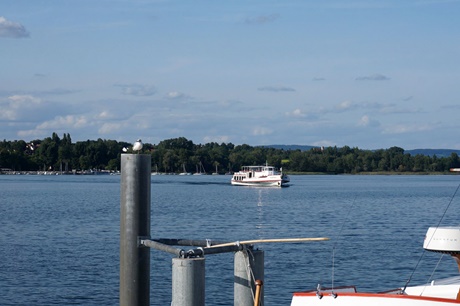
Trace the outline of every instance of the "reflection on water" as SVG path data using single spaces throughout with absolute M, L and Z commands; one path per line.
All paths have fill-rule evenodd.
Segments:
M 258 200 L 257 204 L 258 206 L 262 206 L 262 189 L 258 189 Z
M 264 226 L 264 217 L 263 212 L 264 214 L 263 208 L 264 210 L 262 199 L 262 189 L 258 189 L 258 193 L 257 210 L 257 220 L 256 224 L 257 234 L 257 238 L 262 239 L 264 236 L 263 230 Z

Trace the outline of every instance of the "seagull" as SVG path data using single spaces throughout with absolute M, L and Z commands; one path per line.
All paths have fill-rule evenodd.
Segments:
M 142 149 L 143 145 L 141 139 L 138 139 L 134 144 L 132 149 L 134 150 L 132 151 L 140 151 Z

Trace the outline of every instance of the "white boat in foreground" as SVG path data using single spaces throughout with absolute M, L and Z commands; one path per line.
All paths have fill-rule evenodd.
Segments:
M 231 181 L 231 185 L 248 186 L 259 186 L 278 187 L 282 187 L 287 185 L 290 181 L 289 177 L 285 174 L 282 173 L 282 169 L 278 171 L 272 166 L 264 165 L 266 166 L 243 166 L 241 170 L 233 174 Z
M 324 289 L 320 286 L 315 290 L 304 292 L 297 292 L 293 294 L 291 306 L 374 306 L 374 305 L 423 306 L 451 305 L 460 304 L 460 276 L 456 276 L 448 279 L 434 280 L 430 283 L 418 286 L 410 286 L 380 293 L 363 293 L 357 292 L 354 286 Z M 440 253 L 449 254 L 454 258 L 460 271 L 460 227 L 430 227 L 427 232 L 423 246 L 426 250 Z

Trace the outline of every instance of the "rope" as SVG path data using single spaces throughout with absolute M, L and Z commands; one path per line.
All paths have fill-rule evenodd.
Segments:
M 246 262 L 246 270 L 248 278 L 250 278 L 251 282 L 252 283 L 248 284 L 250 286 L 253 299 L 255 298 L 255 293 L 252 286 L 250 285 L 253 283 L 255 283 L 255 277 L 252 268 L 251 268 L 249 255 L 251 255 L 254 261 L 254 256 L 250 250 L 246 249 L 244 249 L 243 252 Z
M 433 271 L 428 280 L 427 283 L 430 283 L 432 280 L 433 276 L 444 256 L 444 254 L 442 254 L 435 267 L 433 270 Z M 421 292 L 419 296 L 423 296 L 424 290 L 426 289 L 426 285 Z
M 433 271 L 428 280 L 427 283 L 431 282 L 433 278 L 433 276 L 439 265 L 443 258 L 445 254 L 441 254 L 441 256 L 436 265 L 434 269 L 433 270 Z
M 439 227 L 446 214 L 452 203 L 460 187 L 460 184 L 459 184 L 456 189 L 450 200 L 441 217 L 436 227 L 436 229 Z M 409 278 L 406 282 L 404 287 L 403 288 L 402 293 L 404 293 L 414 274 L 426 252 L 426 250 L 424 249 Z M 430 237 L 430 241 L 428 243 L 430 242 L 436 231 L 435 229 L 435 232 L 434 231 L 433 236 Z
M 331 290 L 333 293 L 334 287 L 335 265 L 335 252 L 337 244 L 339 240 L 339 237 L 341 237 L 343 229 L 345 224 L 348 219 L 350 213 L 353 209 L 353 207 L 356 201 L 356 196 L 355 196 L 349 209 L 348 210 L 347 215 L 346 215 L 339 231 L 336 236 L 335 243 L 334 241 L 332 252 L 332 269 L 331 274 L 332 272 L 331 279 Z

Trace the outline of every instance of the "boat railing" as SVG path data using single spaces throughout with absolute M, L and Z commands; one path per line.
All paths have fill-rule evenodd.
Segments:
M 241 170 L 241 172 L 249 172 L 258 171 L 262 171 L 262 168 L 264 167 L 258 166 L 243 166 Z
M 279 172 L 275 167 L 271 166 L 243 166 L 240 172 L 263 172 L 273 174 L 278 174 Z

